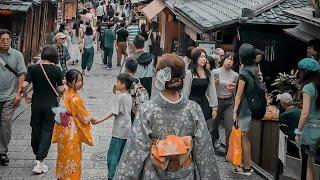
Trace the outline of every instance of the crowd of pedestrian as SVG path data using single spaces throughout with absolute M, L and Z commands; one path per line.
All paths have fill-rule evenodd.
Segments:
M 58 149 L 56 175 L 58 179 L 81 179 L 82 142 L 93 147 L 94 143 L 91 133 L 91 126 L 100 124 L 109 119 L 114 118 L 112 136 L 107 155 L 108 179 L 220 179 L 215 156 L 221 145 L 221 137 L 218 125 L 222 124 L 225 131 L 225 150 L 222 154 L 226 156 L 229 149 L 230 134 L 235 127 L 241 131 L 242 164 L 235 166 L 234 173 L 250 176 L 253 172 L 249 136 L 250 123 L 257 113 L 252 101 L 257 100 L 263 104 L 262 99 L 249 99 L 258 92 L 257 88 L 260 84 L 264 97 L 267 91 L 263 85 L 263 75 L 259 63 L 263 58 L 263 52 L 249 44 L 242 44 L 238 54 L 240 62 L 235 62 L 236 57 L 234 53 L 225 51 L 220 48 L 214 49 L 214 54 L 210 55 L 201 47 L 188 47 L 184 58 L 171 54 L 163 54 L 160 42 L 159 24 L 154 20 L 149 31 L 144 23 L 140 24 L 132 12 L 130 1 L 101 1 L 94 12 L 89 8 L 84 9 L 69 29 L 63 22 L 54 36 L 54 44 L 43 47 L 41 54 L 41 62 L 26 68 L 22 54 L 10 47 L 11 39 L 11 31 L 0 29 L 0 164 L 5 165 L 10 162 L 7 155 L 11 134 L 12 118 L 15 107 L 19 104 L 22 98 L 31 103 L 31 144 L 36 161 L 32 172 L 37 174 L 46 173 L 49 168 L 44 162 L 52 143 L 57 143 Z M 298 64 L 299 71 L 298 78 L 302 88 L 302 110 L 293 105 L 293 97 L 287 93 L 277 95 L 281 105 L 285 111 L 278 118 L 289 125 L 283 131 L 293 140 L 301 144 L 303 149 L 314 151 L 320 138 L 320 131 L 318 127 L 320 120 L 320 66 L 314 54 L 310 57 L 302 59 Z M 114 49 L 116 51 L 116 63 L 121 69 L 114 88 L 114 102 L 111 112 L 102 118 L 96 118 L 87 110 L 84 100 L 78 92 L 85 82 L 82 75 L 90 75 L 96 50 L 102 49 L 102 62 L 109 71 L 112 67 Z M 314 179 L 313 158 L 308 157 L 307 179 Z M 74 64 L 80 61 L 82 72 L 68 67 L 68 60 Z M 31 82 L 33 86 L 32 98 L 27 93 L 26 88 Z M 297 152 L 288 144 L 288 151 L 297 156 Z M 159 92 L 152 93 L 153 83 Z M 97 42 L 97 49 L 93 46 Z

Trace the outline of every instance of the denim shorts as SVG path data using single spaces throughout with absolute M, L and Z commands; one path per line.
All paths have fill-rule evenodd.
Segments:
M 301 143 L 305 145 L 316 145 L 320 140 L 320 119 L 309 119 L 305 125 L 302 131 L 301 138 Z

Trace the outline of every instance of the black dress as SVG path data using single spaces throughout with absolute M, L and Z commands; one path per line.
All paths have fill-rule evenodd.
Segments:
M 193 78 L 192 83 L 190 95 L 189 94 L 189 99 L 194 101 L 198 103 L 200 105 L 206 121 L 212 118 L 212 109 L 209 105 L 209 102 L 205 94 L 209 85 L 209 80 L 208 78 L 202 79 L 204 78 Z

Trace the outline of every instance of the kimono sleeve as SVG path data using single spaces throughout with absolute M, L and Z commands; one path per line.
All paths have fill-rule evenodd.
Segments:
M 138 112 L 132 128 L 131 134 L 127 142 L 123 153 L 120 161 L 118 165 L 116 173 L 113 180 L 138 180 L 140 176 L 144 164 L 147 157 L 148 157 L 151 150 L 151 146 L 152 142 L 149 136 L 151 132 L 151 128 L 147 121 L 148 117 L 147 112 L 151 111 L 146 108 L 145 104 L 143 104 Z
M 85 119 L 86 117 L 90 116 L 90 114 L 85 107 L 84 104 L 81 99 L 77 97 L 73 97 L 70 101 L 70 103 L 68 107 L 69 110 L 72 115 L 73 116 L 80 120 L 82 122 L 86 122 Z
M 193 143 L 194 141 L 193 151 L 192 153 L 194 160 L 196 166 L 200 177 L 200 179 L 206 179 L 210 180 L 212 179 L 216 180 L 220 180 L 220 177 L 218 169 L 211 137 L 207 128 L 206 122 L 202 113 L 201 109 L 199 105 L 194 103 L 194 111 L 193 113 L 197 123 L 194 132 Z

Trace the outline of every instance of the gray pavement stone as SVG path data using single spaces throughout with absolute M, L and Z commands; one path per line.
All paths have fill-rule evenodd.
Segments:
M 31 114 L 29 105 L 24 112 L 13 122 L 13 134 L 11 142 L 9 146 L 9 151 L 8 155 L 10 159 L 10 164 L 7 166 L 0 166 L 0 179 L 11 180 L 48 180 L 55 179 L 55 168 L 57 152 L 57 148 L 56 143 L 52 145 L 45 162 L 49 167 L 49 172 L 41 175 L 32 175 L 32 169 L 34 165 L 35 156 L 33 155 L 30 143 L 31 135 L 30 118 Z M 96 53 L 93 68 L 90 76 L 84 76 L 84 87 L 80 92 L 85 101 L 88 108 L 93 115 L 99 118 L 106 115 L 111 110 L 113 99 L 112 88 L 116 81 L 116 77 L 119 72 L 119 68 L 114 68 L 111 70 L 106 70 L 104 66 L 101 63 L 100 54 Z M 92 132 L 94 139 L 94 146 L 92 147 L 83 144 L 82 178 L 87 180 L 91 179 L 98 180 L 107 179 L 107 173 L 106 156 L 111 138 L 113 120 L 109 120 L 92 128 Z M 221 176 L 222 179 L 248 179 L 257 180 L 262 178 L 256 175 L 249 177 L 245 177 L 233 174 L 232 171 L 232 166 L 222 157 L 217 156 L 217 161 Z M 79 69 L 80 64 L 73 66 L 69 66 L 69 68 L 75 68 Z

